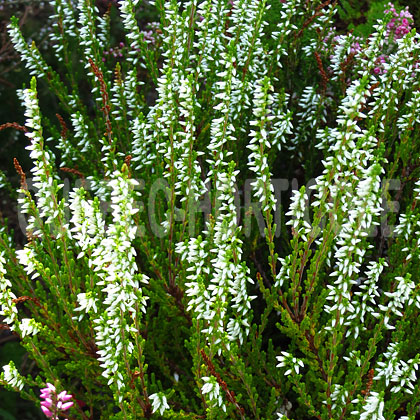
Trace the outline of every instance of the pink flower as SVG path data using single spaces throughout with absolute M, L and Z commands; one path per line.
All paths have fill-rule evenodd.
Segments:
M 66 391 L 62 391 L 59 395 L 58 393 L 58 399 L 64 402 L 68 401 L 73 398 L 72 395 L 67 394 L 67 392 Z
M 67 403 L 63 403 L 61 409 L 64 411 L 68 410 L 70 408 L 74 405 L 74 402 L 65 402 Z
M 46 397 L 45 401 L 41 402 L 41 405 L 49 409 L 50 407 L 51 409 L 52 403 L 53 403 L 51 399 L 47 398 Z
M 52 413 L 48 408 L 42 405 L 41 404 L 41 409 L 46 416 L 48 417 L 52 417 L 53 414 Z
M 41 409 L 46 416 L 55 420 L 58 420 L 58 416 L 59 414 L 63 415 L 63 412 L 68 410 L 74 405 L 74 401 L 69 401 L 74 397 L 66 392 L 68 391 L 62 391 L 57 396 L 56 388 L 51 384 L 47 382 L 47 387 L 42 389 L 41 390 L 40 396 L 44 401 L 41 402 Z
M 46 384 L 48 389 L 54 392 L 56 391 L 56 390 L 55 386 L 50 383 L 48 383 Z
M 401 10 L 398 14 L 393 4 L 389 3 L 389 9 L 385 10 L 385 14 L 391 14 L 392 18 L 387 25 L 387 35 L 388 37 L 393 34 L 396 40 L 397 39 L 401 38 L 405 35 L 409 33 L 411 29 L 411 25 L 413 22 L 413 17 L 407 7 L 405 10 Z

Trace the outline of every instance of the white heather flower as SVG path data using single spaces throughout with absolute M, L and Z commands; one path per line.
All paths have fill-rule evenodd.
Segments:
M 7 186 L 9 186 L 9 183 L 7 179 L 6 174 L 2 171 L 0 169 L 0 189 L 2 189 Z
M 174 143 L 173 147 L 179 151 L 174 162 L 174 167 L 177 172 L 177 180 L 175 183 L 175 192 L 182 197 L 181 202 L 187 200 L 194 202 L 198 201 L 201 195 L 205 193 L 206 189 L 204 183 L 201 179 L 201 169 L 197 159 L 198 153 L 194 151 L 195 131 L 195 121 L 194 106 L 196 103 L 193 93 L 192 79 L 182 77 L 180 81 L 179 92 L 179 112 L 184 121 L 180 123 L 183 129 L 174 136 Z
M 135 68 L 126 74 L 123 84 L 124 94 L 124 98 L 127 103 L 127 115 L 134 118 L 140 105 L 136 95 L 137 91 L 137 87 L 142 85 L 145 83 L 138 80 L 137 76 L 137 72 Z
M 406 241 L 408 241 L 412 234 L 414 228 L 413 224 L 413 220 L 411 219 L 410 214 L 405 214 L 403 213 L 399 215 L 399 222 L 397 226 L 395 226 L 394 230 L 394 234 L 398 236 L 402 236 L 404 237 Z
M 203 0 L 197 6 L 197 12 L 203 19 L 197 29 L 197 34 L 193 46 L 200 54 L 202 58 L 197 69 L 198 73 L 205 76 L 209 74 L 214 63 L 218 68 L 222 68 L 220 62 L 221 55 L 226 49 L 225 43 L 220 34 L 223 33 L 229 11 L 229 4 L 223 0 L 211 0 L 213 1 Z M 195 54 L 192 58 L 196 58 Z
M 0 375 L 0 381 L 4 381 L 10 386 L 14 388 L 17 388 L 19 391 L 23 389 L 24 385 L 24 377 L 19 373 L 14 364 L 11 360 L 8 365 L 4 365 L 3 367 L 3 371 Z
M 31 170 L 33 174 L 33 186 L 36 190 L 34 194 L 36 198 L 36 208 L 40 218 L 45 218 L 45 224 L 50 225 L 51 232 L 58 238 L 65 236 L 71 236 L 65 223 L 64 210 L 65 204 L 64 200 L 58 200 L 58 193 L 63 185 L 58 183 L 59 179 L 54 170 L 54 158 L 52 153 L 45 149 L 41 123 L 41 119 L 37 95 L 35 77 L 31 81 L 31 88 L 23 90 L 23 96 L 25 108 L 25 115 L 27 118 L 25 124 L 28 129 L 33 130 L 24 133 L 30 140 L 30 145 L 25 148 L 30 151 L 30 156 L 33 160 L 34 166 Z M 29 207 L 33 210 L 35 206 L 30 196 L 25 194 L 21 202 L 23 205 L 23 212 L 29 212 Z M 34 229 L 34 212 L 32 211 L 30 222 L 31 229 Z M 32 233 L 42 236 L 42 231 L 36 231 Z
M 209 274 L 209 269 L 206 265 L 206 259 L 208 255 L 208 243 L 199 236 L 198 238 L 190 238 L 190 239 L 186 247 L 183 243 L 177 244 L 176 251 L 184 261 L 185 259 L 188 264 L 186 280 L 188 281 L 185 283 L 186 289 L 185 293 L 189 298 L 187 310 L 189 311 L 193 310 L 198 319 L 203 318 L 205 313 L 209 312 L 211 301 L 210 302 L 211 296 L 203 279 Z
M 270 85 L 268 77 L 257 81 L 255 85 L 253 104 L 253 113 L 256 120 L 249 123 L 255 127 L 250 133 L 251 139 L 247 147 L 251 152 L 248 158 L 248 167 L 256 174 L 257 180 L 251 184 L 254 187 L 255 195 L 261 203 L 263 212 L 270 211 L 276 209 L 276 200 L 274 196 L 274 188 L 271 182 L 271 175 L 268 163 L 268 157 L 264 150 L 271 147 L 267 131 L 267 126 L 269 119 L 269 108 L 273 101 L 273 96 L 269 93 L 274 88 Z
M 214 227 L 214 233 L 211 250 L 209 243 L 201 238 L 191 238 L 188 242 L 177 244 L 176 250 L 185 262 L 187 269 L 186 295 L 190 298 L 188 304 L 188 310 L 192 310 L 198 319 L 204 319 L 206 328 L 201 331 L 206 334 L 207 342 L 215 347 L 220 355 L 224 346 L 229 349 L 229 342 L 238 339 L 242 344 L 250 329 L 250 317 L 251 301 L 256 297 L 248 295 L 246 285 L 254 282 L 249 276 L 249 269 L 242 260 L 242 242 L 239 237 L 240 228 L 237 223 L 236 207 L 234 201 L 235 185 L 237 172 L 219 172 L 216 182 L 219 203 L 218 212 Z M 206 266 L 207 257 L 210 256 L 212 269 Z
M 51 33 L 50 40 L 56 43 L 54 46 L 55 54 L 58 59 L 62 58 L 60 53 L 61 51 L 60 46 L 62 46 L 62 38 L 59 23 L 60 22 L 62 28 L 67 36 L 71 38 L 77 38 L 78 34 L 78 29 L 76 25 L 76 21 L 73 8 L 71 2 L 58 0 L 49 0 L 50 5 L 54 7 L 56 14 L 50 17 L 55 18 L 52 26 L 55 31 Z
M 293 407 L 292 403 L 286 399 L 285 399 L 283 403 L 275 414 L 280 417 L 276 420 L 289 420 L 289 418 L 287 416 L 290 414 Z M 279 400 L 277 400 L 277 402 L 278 404 Z
M 301 15 L 305 12 L 301 9 L 302 0 L 286 0 L 288 1 L 281 2 L 278 7 L 280 8 L 280 18 L 277 24 L 277 30 L 271 34 L 272 38 L 275 42 L 275 48 L 271 51 L 271 55 L 276 62 L 276 63 L 280 68 L 282 67 L 281 58 L 286 55 L 287 55 L 287 51 L 285 47 L 288 44 L 283 40 L 291 34 L 293 30 L 298 30 L 297 26 L 292 23 L 292 19 L 297 15 Z
M 333 73 L 331 80 L 338 80 L 343 71 L 342 65 L 348 57 L 352 52 L 352 46 L 359 40 L 352 33 L 344 35 L 339 35 L 334 38 L 335 42 L 334 48 L 331 56 L 330 57 L 330 67 Z
M 326 48 L 323 35 L 322 37 L 317 34 L 325 33 L 325 28 L 329 28 L 333 27 L 334 23 L 334 15 L 338 9 L 331 4 L 330 4 L 321 9 L 322 13 L 318 16 L 314 15 L 314 20 L 311 26 L 312 30 L 307 32 L 311 39 L 306 40 L 305 44 L 302 48 L 302 52 L 307 56 L 313 56 L 314 52 Z
M 410 129 L 415 123 L 420 124 L 420 115 L 419 111 L 420 105 L 420 91 L 416 90 L 412 92 L 412 96 L 410 100 L 405 105 L 408 110 L 405 114 L 400 116 L 397 121 L 397 125 L 400 130 L 404 132 L 405 131 L 409 134 Z M 416 184 L 417 186 L 419 181 L 417 181 Z
M 16 305 L 12 300 L 16 298 L 15 294 L 11 290 L 12 285 L 10 281 L 5 277 L 6 272 L 6 268 L 5 266 L 6 262 L 3 256 L 4 252 L 2 251 L 0 254 L 0 314 L 3 318 L 3 322 L 7 324 L 12 325 L 18 320 L 17 316 L 18 312 L 16 306 Z
M 162 50 L 164 59 L 159 78 L 156 76 L 157 92 L 158 96 L 155 105 L 151 107 L 147 117 L 147 124 L 142 114 L 136 117 L 131 127 L 134 139 L 132 152 L 133 160 L 136 164 L 136 169 L 140 169 L 150 165 L 156 158 L 159 153 L 166 161 L 164 177 L 168 178 L 173 176 L 181 181 L 184 188 L 188 190 L 188 183 L 191 182 L 190 188 L 194 189 L 196 183 L 201 189 L 200 181 L 197 175 L 200 171 L 193 155 L 196 152 L 186 153 L 186 144 L 192 145 L 194 138 L 194 117 L 191 90 L 196 88 L 187 79 L 188 72 L 185 63 L 185 46 L 188 42 L 188 21 L 182 18 L 179 12 L 177 2 L 164 2 L 164 16 L 168 25 L 162 28 L 164 33 Z M 186 132 L 173 132 L 175 125 L 187 114 L 185 124 Z M 123 13 L 128 17 L 132 10 L 131 1 L 122 1 Z M 127 37 L 133 37 L 132 45 L 141 48 L 137 34 L 138 27 Z M 168 218 L 162 222 L 165 228 L 169 228 L 169 213 Z M 192 160 L 189 168 L 187 162 L 190 157 Z M 134 26 L 136 21 L 133 13 L 132 19 Z M 178 113 L 178 97 L 180 101 L 180 109 Z M 147 46 L 144 53 L 147 57 Z M 178 181 L 177 190 L 181 187 Z M 171 165 L 172 160 L 177 163 Z
M 420 179 L 416 181 L 414 191 L 416 194 L 416 200 L 420 200 Z
M 98 45 L 99 45 L 101 49 L 105 49 L 110 43 L 110 14 L 107 13 L 103 15 L 97 15 L 96 17 L 98 21 L 97 25 L 98 31 L 97 35 Z
M 386 361 L 381 361 L 377 363 L 378 366 L 375 370 L 377 373 L 373 380 L 385 379 L 385 384 L 388 388 L 389 383 L 394 383 L 398 384 L 391 388 L 391 392 L 398 393 L 402 390 L 410 394 L 411 394 L 417 381 L 416 373 L 419 364 L 420 356 L 418 355 L 413 359 L 411 359 L 406 362 L 400 359 L 399 354 L 401 346 L 399 343 L 390 343 L 387 350 L 383 355 Z
M 168 162 L 165 166 L 165 177 L 169 177 L 173 169 L 169 163 L 177 151 L 171 146 L 170 129 L 178 119 L 176 100 L 176 92 L 178 84 L 178 74 L 175 69 L 170 68 L 166 64 L 166 71 L 162 70 L 162 74 L 157 81 L 157 89 L 158 97 L 155 106 L 150 109 L 147 118 L 149 122 L 146 123 L 142 114 L 134 120 L 132 127 L 134 139 L 133 148 L 133 162 L 137 162 L 136 169 L 141 169 L 149 166 L 156 158 L 159 153 Z M 176 141 L 176 134 L 173 135 Z
M 279 272 L 277 273 L 275 285 L 276 288 L 281 288 L 286 280 L 286 281 L 290 280 L 290 266 L 292 259 L 292 255 L 289 254 L 286 258 L 281 258 L 279 257 L 278 261 L 280 262 L 281 266 Z
M 293 191 L 293 195 L 291 198 L 290 210 L 289 211 L 286 215 L 295 217 L 295 218 L 299 219 L 303 218 L 305 212 L 306 206 L 307 200 L 308 202 L 308 197 L 305 191 L 305 187 L 302 187 L 301 190 L 295 190 Z
M 396 42 L 397 46 L 396 51 L 387 58 L 387 62 L 384 65 L 384 72 L 379 75 L 380 81 L 372 92 L 372 95 L 375 101 L 369 112 L 369 116 L 382 114 L 398 107 L 398 96 L 395 88 L 395 81 L 398 80 L 399 89 L 412 90 L 412 95 L 406 105 L 403 107 L 405 114 L 399 116 L 397 123 L 400 133 L 401 141 L 404 142 L 411 136 L 410 132 L 415 122 L 419 120 L 418 111 L 419 95 L 415 86 L 418 86 L 418 68 L 415 70 L 413 58 L 419 51 L 419 33 L 409 33 L 405 37 L 400 39 Z M 386 128 L 383 122 L 380 122 L 378 132 L 385 133 Z
M 113 105 L 113 109 L 112 114 L 116 121 L 121 121 L 125 120 L 127 116 L 134 117 L 136 109 L 140 109 L 140 104 L 138 100 L 137 88 L 138 84 L 143 86 L 144 82 L 137 82 L 137 72 L 135 68 L 126 74 L 122 82 L 121 77 L 115 78 L 113 85 L 111 89 L 112 95 L 110 101 Z M 131 129 L 133 128 L 131 118 L 130 119 L 129 124 Z
M 216 183 L 216 188 L 219 192 L 220 206 L 214 228 L 213 247 L 209 254 L 214 256 L 211 261 L 213 268 L 208 289 L 211 294 L 210 305 L 211 309 L 203 315 L 210 325 L 206 330 L 208 341 L 216 333 L 217 343 L 226 337 L 225 332 L 227 332 L 227 338 L 232 341 L 238 338 L 242 344 L 244 336 L 249 334 L 250 325 L 248 319 L 251 306 L 251 300 L 256 297 L 247 295 L 246 286 L 247 282 L 253 283 L 249 276 L 249 269 L 246 264 L 241 262 L 242 252 L 242 241 L 238 238 L 240 228 L 237 223 L 236 207 L 234 203 L 234 196 L 237 171 L 228 173 L 219 173 Z M 230 318 L 226 328 L 227 315 L 227 307 L 232 310 L 234 316 Z M 221 353 L 221 346 L 217 351 Z
M 135 348 L 129 338 L 133 334 L 138 333 L 134 325 L 135 319 L 139 319 L 146 310 L 146 298 L 143 294 L 140 283 L 147 283 L 147 276 L 137 273 L 138 269 L 135 259 L 136 253 L 133 244 L 137 229 L 132 216 L 138 211 L 134 202 L 133 190 L 138 182 L 128 177 L 127 173 L 115 171 L 109 185 L 111 192 L 112 221 L 105 232 L 97 201 L 87 201 L 83 189 L 76 190 L 72 196 L 73 221 L 76 240 L 88 258 L 89 264 L 99 279 L 92 290 L 78 296 L 80 310 L 90 310 L 89 314 L 94 323 L 95 339 L 98 349 L 100 365 L 103 369 L 102 375 L 108 379 L 108 385 L 114 384 L 118 391 L 118 397 L 121 402 L 127 382 L 124 357 L 131 354 Z M 97 312 L 99 317 L 95 317 L 97 304 L 104 308 Z M 121 339 L 124 333 L 125 340 Z
M 156 158 L 155 139 L 154 123 L 147 123 L 144 118 L 143 114 L 140 114 L 140 116 L 136 116 L 130 124 L 133 137 L 132 153 L 133 157 L 132 161 L 135 165 L 136 170 L 141 170 L 151 165 Z M 156 116 L 156 132 L 160 132 L 157 127 L 164 124 L 159 122 L 159 120 Z M 157 112 L 157 110 L 152 108 L 148 115 L 152 118 L 152 113 Z
M 286 134 L 289 135 L 295 130 L 292 123 L 293 114 L 287 107 L 290 97 L 290 95 L 286 93 L 279 94 L 278 92 L 272 92 L 273 101 L 272 108 L 272 114 L 268 117 L 271 124 L 269 134 L 272 138 L 271 143 L 274 148 L 275 145 L 280 152 L 282 149 L 282 143 L 286 144 L 288 149 L 294 149 L 296 145 L 286 143 Z
M 232 81 L 236 74 L 235 62 L 236 58 L 232 53 L 222 53 L 220 63 L 226 69 L 222 73 L 218 73 L 218 81 L 216 81 L 214 86 L 215 92 L 214 91 L 215 98 L 219 99 L 218 103 L 214 106 L 214 110 L 218 111 L 215 118 L 212 119 L 210 126 L 210 141 L 207 147 L 210 157 L 207 161 L 210 166 L 210 170 L 207 175 L 206 185 L 211 179 L 211 177 L 215 178 L 220 169 L 227 166 L 229 161 L 228 157 L 233 153 L 226 151 L 223 148 L 227 141 L 235 141 L 236 137 L 234 135 L 235 128 L 229 120 L 232 85 Z
M 9 36 L 13 44 L 15 49 L 20 53 L 20 56 L 31 76 L 36 76 L 41 78 L 46 76 L 47 72 L 50 70 L 35 44 L 28 45 L 25 40 L 20 29 L 18 19 L 12 16 L 11 22 L 8 27 Z
M 99 40 L 96 36 L 96 27 L 97 14 L 95 13 L 92 4 L 83 0 L 77 0 L 77 8 L 79 12 L 78 22 L 79 26 L 79 38 L 78 36 L 79 43 L 83 48 L 85 69 L 89 69 L 89 74 L 93 75 L 89 61 L 88 63 L 89 58 L 93 60 L 98 59 L 99 45 Z
M 24 246 L 26 247 L 21 250 L 17 250 L 16 255 L 19 262 L 23 267 L 28 276 L 30 275 L 33 280 L 41 275 L 38 271 L 38 267 L 41 268 L 36 255 L 32 247 L 28 246 Z
M 379 175 L 383 170 L 378 164 L 374 164 L 366 169 L 360 168 L 361 176 L 354 195 L 350 194 L 342 199 L 344 203 L 349 202 L 348 209 L 346 213 L 347 218 L 341 227 L 336 239 L 337 247 L 334 255 L 337 264 L 336 269 L 330 276 L 335 277 L 334 285 L 328 285 L 330 292 L 327 298 L 328 301 L 332 301 L 332 305 L 325 305 L 324 308 L 326 312 L 330 313 L 334 311 L 339 314 L 339 320 L 335 315 L 331 319 L 331 324 L 325 328 L 330 331 L 339 324 L 343 324 L 346 318 L 346 313 L 352 313 L 355 311 L 351 296 L 351 288 L 354 283 L 353 277 L 359 272 L 366 249 L 358 245 L 367 234 L 371 226 L 378 223 L 373 219 L 379 216 L 381 209 L 380 204 L 381 200 Z
M 27 318 L 23 318 L 20 322 L 17 328 L 20 333 L 21 337 L 23 338 L 27 335 L 36 335 L 39 331 L 42 326 L 33 319 Z
M 73 226 L 71 229 L 72 235 L 81 249 L 81 251 L 77 257 L 80 258 L 86 253 L 90 254 L 94 248 L 98 246 L 105 236 L 105 224 L 99 206 L 98 200 L 86 200 L 86 191 L 82 188 L 78 188 L 70 192 L 70 204 L 69 206 L 72 212 L 71 223 Z
M 300 367 L 304 368 L 304 364 L 303 361 L 294 357 L 289 353 L 284 351 L 282 351 L 280 356 L 275 356 L 279 363 L 275 366 L 278 367 L 286 367 L 287 369 L 285 372 L 285 376 L 286 376 L 290 375 L 294 370 L 299 375 Z
M 5 267 L 6 261 L 4 258 L 4 252 L 3 250 L 0 254 L 0 290 L 3 292 L 7 287 L 11 287 L 11 285 L 10 281 L 5 278 L 4 276 L 7 272 Z M 0 232 L 0 233 L 4 233 L 2 232 Z
M 167 399 L 165 395 L 161 392 L 150 395 L 149 397 L 152 401 L 153 414 L 154 413 L 158 410 L 162 416 L 165 411 L 165 410 L 170 408 L 168 404 L 167 403 Z
M 379 380 L 383 377 L 385 381 L 386 386 L 388 386 L 391 380 L 394 376 L 394 373 L 399 362 L 399 357 L 398 357 L 400 345 L 397 343 L 390 343 L 388 347 L 388 351 L 383 354 L 386 362 L 381 362 L 383 361 L 377 363 L 379 367 L 376 370 L 377 374 L 374 378 L 374 380 Z
M 223 399 L 220 393 L 220 387 L 214 375 L 209 377 L 204 377 L 200 378 L 205 382 L 201 390 L 202 394 L 206 394 L 211 402 L 213 402 L 214 406 L 219 406 L 226 412 L 226 407 L 223 401 Z
M 359 291 L 354 292 L 354 295 L 359 297 L 357 304 L 355 299 L 352 300 L 355 303 L 353 312 L 347 316 L 347 321 L 343 324 L 350 326 L 346 333 L 346 337 L 353 335 L 354 339 L 358 339 L 360 327 L 365 328 L 365 323 L 366 315 L 370 313 L 374 317 L 380 316 L 377 310 L 378 305 L 375 299 L 380 297 L 378 287 L 379 277 L 383 270 L 388 264 L 382 259 L 378 262 L 371 261 L 367 268 L 366 274 L 367 278 L 365 279 L 360 278 Z
M 365 401 L 362 411 L 359 418 L 361 420 L 386 420 L 383 415 L 384 403 L 383 397 L 383 393 L 379 394 L 372 391 Z
M 85 313 L 89 313 L 92 309 L 94 313 L 97 313 L 98 311 L 97 305 L 98 299 L 94 296 L 92 291 L 89 291 L 85 293 L 79 293 L 77 296 L 77 300 L 79 304 L 79 306 L 73 310 L 76 311 L 84 311 Z M 77 317 L 73 317 L 76 319 L 80 322 L 83 317 L 83 313 Z
M 132 57 L 128 57 L 128 61 L 131 61 L 134 65 L 138 62 L 139 58 L 139 52 L 144 44 L 143 37 L 138 26 L 137 22 L 134 8 L 139 2 L 139 0 L 121 0 L 119 3 L 119 8 L 123 22 L 124 27 L 126 34 L 127 39 L 129 42 L 130 50 L 129 55 Z
M 80 139 L 77 145 L 80 150 L 80 153 L 86 153 L 92 146 L 91 142 L 89 138 L 89 129 L 87 123 L 85 122 L 83 114 L 79 111 L 77 111 L 71 115 L 71 120 L 74 130 L 74 134 L 75 138 Z M 63 146 L 64 148 L 64 143 Z
M 418 367 L 420 357 L 418 354 L 415 360 L 411 359 L 407 362 L 400 360 L 393 373 L 391 380 L 391 382 L 397 383 L 398 385 L 392 387 L 390 392 L 398 393 L 402 390 L 409 394 L 413 394 L 413 390 L 415 389 L 415 385 L 418 384 L 418 380 L 416 374 Z
M 308 197 L 304 186 L 299 190 L 294 190 L 291 199 L 289 210 L 285 215 L 293 218 L 287 222 L 286 221 L 286 225 L 292 225 L 293 229 L 306 241 L 306 236 L 312 229 L 312 227 L 304 218 L 308 212 L 307 207 Z
M 55 0 L 50 0 L 48 4 L 53 7 L 56 14 L 51 16 L 52 22 L 52 27 L 54 30 L 50 32 L 49 37 L 52 46 L 54 50 L 54 54 L 59 62 L 63 62 L 64 58 L 63 49 L 64 51 L 63 43 L 67 42 L 66 36 L 73 39 L 77 37 L 76 21 L 74 16 L 74 12 L 67 1 Z
M 232 6 L 231 14 L 229 19 L 232 23 L 227 31 L 233 36 L 230 39 L 228 49 L 233 52 L 238 71 L 238 77 L 234 71 L 229 82 L 230 86 L 229 103 L 229 118 L 231 122 L 235 122 L 243 115 L 242 111 L 250 109 L 253 91 L 258 79 L 265 76 L 268 73 L 266 55 L 262 44 L 262 40 L 264 36 L 264 27 L 268 24 L 263 19 L 270 6 L 267 1 L 253 0 L 235 1 Z M 239 70 L 248 71 L 242 76 Z M 223 95 L 222 91 L 219 95 Z
M 347 390 L 344 389 L 341 385 L 337 384 L 333 384 L 332 386 L 332 390 L 333 390 L 330 396 L 330 397 L 333 402 L 330 407 L 334 410 L 337 406 L 343 406 L 347 404 L 349 394 Z M 325 404 L 328 402 L 324 401 L 322 402 Z M 349 357 L 344 359 L 349 360 Z
M 414 290 L 416 285 L 411 279 L 410 273 L 407 273 L 406 277 L 399 276 L 395 278 L 397 285 L 394 292 L 385 292 L 384 294 L 390 298 L 387 306 L 379 305 L 380 309 L 385 312 L 390 311 L 394 313 L 398 316 L 402 316 L 404 314 L 400 311 L 404 309 L 405 305 L 411 305 L 414 301 L 412 294 Z M 395 328 L 387 324 L 388 328 L 392 329 Z
M 327 111 L 327 106 L 331 101 L 329 98 L 317 93 L 315 86 L 310 85 L 305 87 L 299 100 L 299 112 L 295 113 L 299 122 L 293 131 L 294 135 L 292 139 L 292 149 L 297 145 L 307 141 L 312 134 L 312 129 L 321 123 L 326 123 Z

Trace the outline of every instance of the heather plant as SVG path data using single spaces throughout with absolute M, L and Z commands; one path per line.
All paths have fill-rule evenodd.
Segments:
M 419 280 L 420 210 L 419 124 L 420 120 L 419 38 L 408 11 L 389 6 L 367 37 L 335 30 L 336 4 L 329 1 L 267 0 L 161 1 L 142 4 L 137 0 L 111 1 L 102 13 L 91 0 L 51 0 L 53 26 L 49 36 L 55 57 L 54 63 L 46 61 L 35 43 L 27 43 L 15 17 L 10 22 L 8 34 L 32 78 L 30 85 L 16 92 L 24 108 L 25 121 L 6 122 L 0 128 L 24 132 L 32 165 L 28 169 L 13 159 L 20 181 L 18 193 L 20 227 L 26 234 L 26 243 L 16 244 L 5 219 L 0 231 L 0 300 L 3 331 L 16 335 L 37 368 L 28 374 L 12 361 L 3 367 L 0 383 L 40 407 L 47 417 L 74 419 L 387 419 L 414 420 L 420 408 Z M 45 117 L 37 84 L 46 83 L 57 102 L 57 120 Z M 0 175 L 1 188 L 14 192 L 9 176 Z M 141 12 L 158 18 L 142 23 Z

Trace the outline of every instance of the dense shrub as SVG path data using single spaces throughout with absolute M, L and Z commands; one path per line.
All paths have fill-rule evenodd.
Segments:
M 0 240 L 0 280 L 1 328 L 16 336 L 37 367 L 30 373 L 21 372 L 13 361 L 3 367 L 0 383 L 41 407 L 46 417 L 80 419 L 130 419 L 141 418 L 202 419 L 415 419 L 420 401 L 417 373 L 420 356 L 419 294 L 420 194 L 419 167 L 419 38 L 408 10 L 388 5 L 368 36 L 356 32 L 340 33 L 335 29 L 337 3 L 299 0 L 161 1 L 140 4 L 138 0 L 104 1 L 100 10 L 89 0 L 50 0 L 54 12 L 49 40 L 54 55 L 47 61 L 34 43 L 27 43 L 15 17 L 9 25 L 9 36 L 32 78 L 30 86 L 17 91 L 27 120 L 0 126 L 26 133 L 32 168 L 13 160 L 19 177 L 19 225 L 26 237 L 20 245 L 4 219 Z M 38 83 L 45 83 L 54 99 L 38 96 Z M 2 172 L 0 185 L 13 193 L 11 180 Z

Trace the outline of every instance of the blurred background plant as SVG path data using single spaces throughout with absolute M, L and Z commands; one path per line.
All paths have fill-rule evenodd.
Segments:
M 389 4 L 389 0 L 338 0 L 337 28 L 347 30 L 353 30 L 356 36 L 368 36 L 371 32 L 373 24 L 384 15 L 384 10 L 388 9 Z M 414 18 L 415 26 L 418 30 L 420 19 L 420 3 L 416 0 L 397 0 L 392 3 L 397 7 L 408 7 L 410 12 Z
M 46 1 L 3 0 L 0 9 L 0 95 L 1 99 L 0 116 L 0 124 L 15 121 L 17 117 L 22 120 L 20 101 L 16 94 L 16 90 L 29 82 L 29 77 L 21 64 L 19 55 L 14 48 L 7 33 L 7 27 L 13 14 L 19 18 L 21 28 L 29 42 L 34 41 L 39 47 L 43 53 L 48 55 L 49 16 L 52 12 Z M 0 169 L 6 169 L 10 172 L 13 168 L 13 163 L 10 158 L 13 153 L 21 153 L 25 145 L 25 139 L 23 135 L 11 129 L 0 131 L 0 143 L 2 152 L 0 156 Z M 19 145 L 17 139 L 21 140 Z

